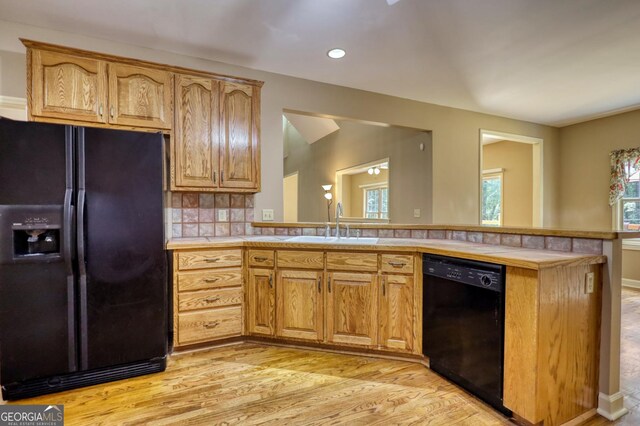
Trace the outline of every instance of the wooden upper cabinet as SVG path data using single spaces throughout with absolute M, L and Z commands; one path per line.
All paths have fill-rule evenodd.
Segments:
M 276 335 L 280 337 L 301 339 L 319 342 L 323 341 L 323 324 L 324 320 L 322 271 L 299 271 L 279 270 L 277 278 L 276 290 L 277 312 L 277 320 Z
M 380 345 L 385 348 L 406 351 L 410 351 L 413 347 L 413 322 L 414 318 L 413 311 L 414 307 L 413 302 L 414 280 L 412 275 L 382 275 L 380 278 L 381 282 L 380 305 Z
M 333 272 L 328 274 L 327 291 L 327 342 L 332 343 L 345 344 L 372 347 L 377 344 L 378 318 L 377 275 L 368 273 L 349 273 Z
M 221 135 L 220 188 L 234 188 L 259 189 L 260 185 L 259 120 L 260 93 L 258 88 L 252 85 L 227 82 L 221 82 Z
M 175 82 L 175 121 L 174 152 L 175 184 L 179 187 L 217 188 L 218 184 L 217 176 L 219 153 L 219 97 L 218 82 L 205 78 L 177 75 Z
M 172 89 L 171 84 L 172 76 L 170 72 L 115 63 L 110 63 L 109 68 L 109 123 L 121 125 L 157 128 L 162 129 L 170 129 L 172 120 Z
M 29 51 L 31 63 L 29 83 L 29 112 L 31 116 L 68 120 L 75 120 L 98 123 L 107 123 L 107 81 L 106 74 L 107 64 L 100 60 L 34 49 Z

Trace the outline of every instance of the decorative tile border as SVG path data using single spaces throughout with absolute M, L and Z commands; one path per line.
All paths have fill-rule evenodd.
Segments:
M 251 235 L 254 228 L 250 225 L 254 220 L 254 196 L 250 194 L 222 194 L 200 193 L 183 193 L 173 192 L 171 196 L 171 210 L 170 214 L 172 238 L 191 237 L 236 236 Z M 219 213 L 226 210 L 227 221 L 218 221 Z
M 439 229 L 435 230 L 372 228 L 360 228 L 351 226 L 349 235 L 354 236 L 359 232 L 360 237 L 418 239 L 444 239 L 513 247 L 519 247 L 531 249 L 580 253 L 597 255 L 603 253 L 603 240 L 591 238 L 579 238 L 518 234 L 512 234 L 488 232 L 450 230 Z M 258 227 L 254 227 L 252 231 L 253 235 L 292 235 L 325 236 L 325 227 L 271 227 L 262 225 Z M 331 229 L 331 235 L 335 235 L 335 224 Z M 340 234 L 345 235 L 343 227 Z

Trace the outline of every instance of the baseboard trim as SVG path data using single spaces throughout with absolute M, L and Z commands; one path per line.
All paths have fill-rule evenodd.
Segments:
M 636 280 L 623 278 L 622 281 L 622 286 L 624 287 L 636 289 L 640 289 L 640 280 Z
M 624 406 L 624 395 L 620 392 L 616 392 L 615 394 L 609 395 L 603 393 L 599 393 L 598 400 L 598 406 L 597 413 L 610 421 L 614 421 L 627 414 L 628 410 Z

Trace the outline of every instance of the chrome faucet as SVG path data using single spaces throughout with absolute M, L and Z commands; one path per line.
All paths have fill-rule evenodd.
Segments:
M 340 218 L 343 214 L 343 210 L 342 203 L 338 201 L 336 208 L 336 212 L 335 216 L 336 220 L 336 236 L 339 240 L 341 238 L 340 235 Z

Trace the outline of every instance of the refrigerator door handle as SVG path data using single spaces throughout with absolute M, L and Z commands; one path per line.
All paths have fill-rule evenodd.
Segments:
M 85 247 L 85 218 L 86 196 L 85 167 L 85 129 L 80 126 L 77 130 L 77 180 L 78 196 L 76 205 L 77 213 L 77 221 L 76 225 L 77 233 L 77 244 L 79 279 L 79 307 L 80 313 L 79 317 L 80 347 L 80 367 L 84 370 L 88 368 L 88 323 L 87 290 L 86 252 Z
M 72 205 L 74 181 L 74 162 L 73 129 L 70 125 L 65 128 L 65 158 L 66 180 L 63 213 L 63 254 L 65 262 L 67 281 L 67 322 L 68 344 L 68 362 L 70 372 L 77 371 L 76 326 L 75 278 L 73 266 L 73 237 L 74 229 L 73 218 L 74 210 Z

